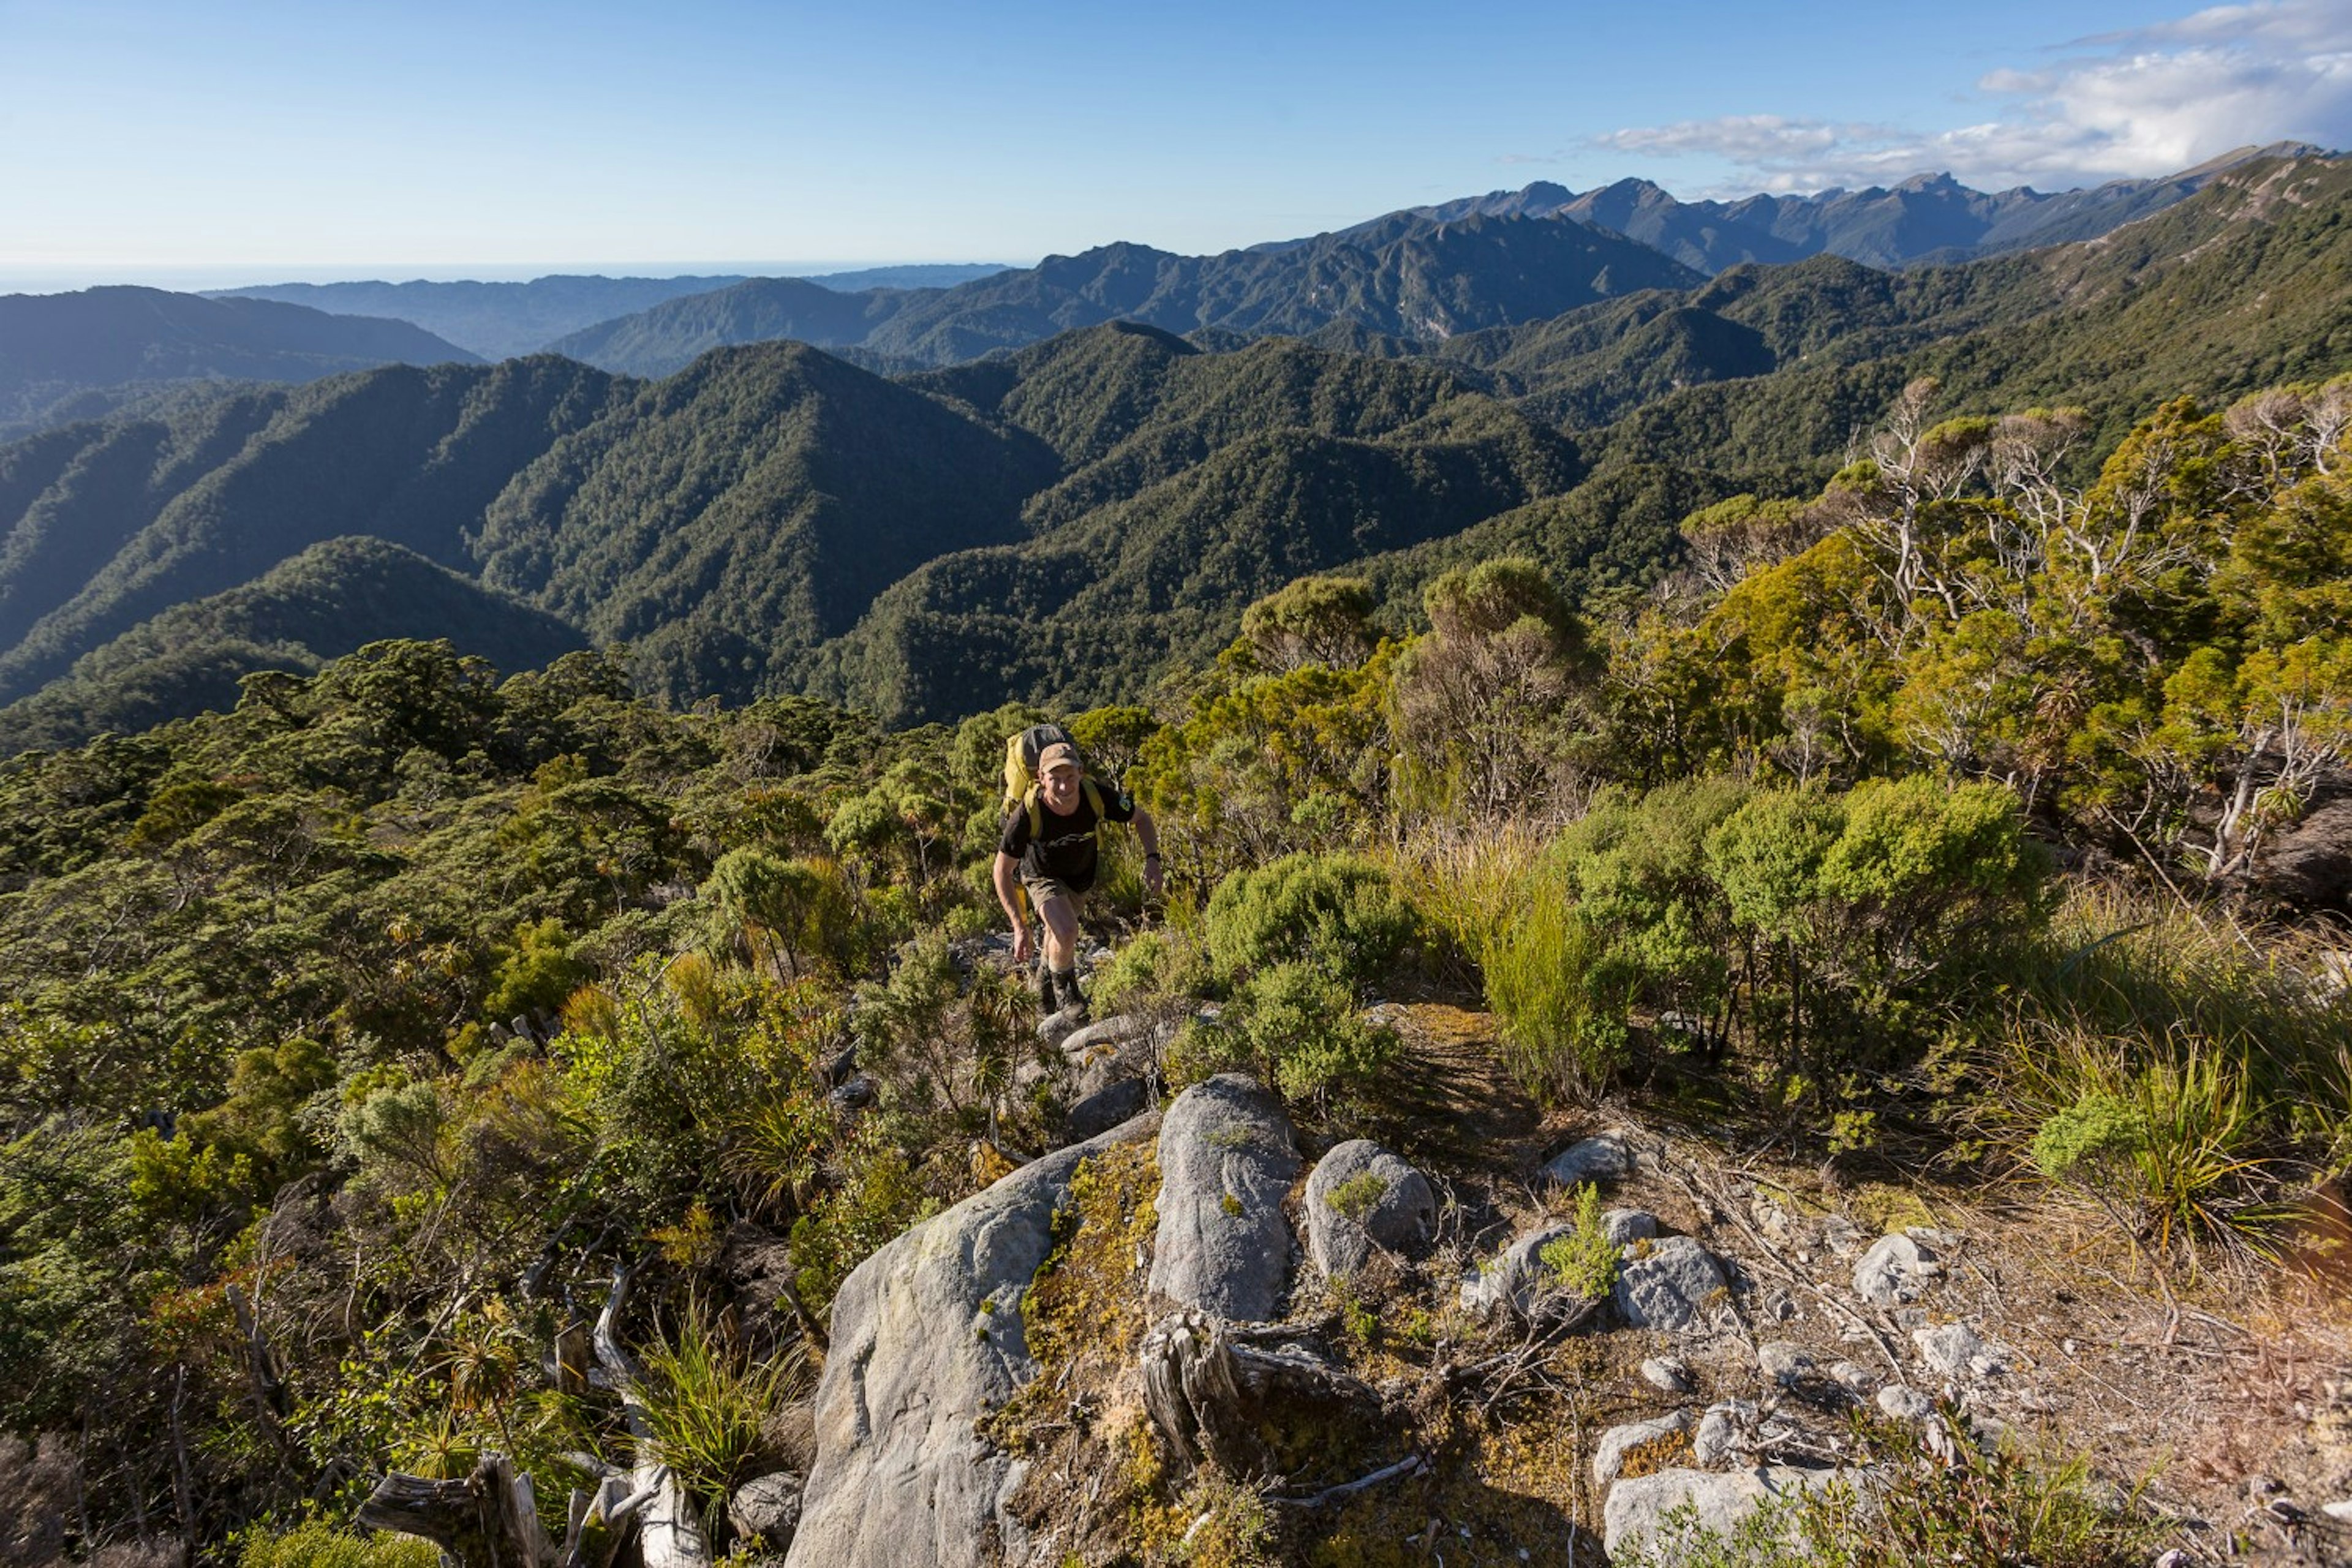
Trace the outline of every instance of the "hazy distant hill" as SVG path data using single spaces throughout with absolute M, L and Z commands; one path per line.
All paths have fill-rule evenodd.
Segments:
M 60 295 L 0 295 L 0 434 L 100 413 L 120 402 L 183 382 L 205 380 L 303 381 L 385 363 L 475 363 L 476 356 L 405 321 L 337 315 L 268 300 L 213 299 L 142 288 L 107 287 Z
M 1922 174 L 1891 188 L 1834 189 L 1810 195 L 1755 195 L 1733 201 L 1681 201 L 1647 180 L 1629 179 L 1580 194 L 1549 182 L 1409 210 L 1410 216 L 1447 221 L 1476 215 L 1580 219 L 1650 245 L 1698 270 L 1711 274 L 1742 263 L 1786 264 L 1824 252 L 1886 268 L 1928 260 L 1952 262 L 2022 248 L 2095 237 L 2184 199 L 2225 172 L 2259 159 L 2320 155 L 2321 150 L 2298 142 L 2238 150 L 2177 174 L 2053 194 L 2020 187 L 1992 195 L 1970 189 L 1943 174 Z M 1361 226 L 1370 229 L 1394 220 L 1392 216 Z
M 1129 244 L 1108 246 L 936 291 L 835 295 L 772 279 L 678 301 L 563 341 L 554 347 L 614 371 L 664 374 L 709 347 L 788 335 L 829 347 L 856 348 L 888 365 L 946 365 L 1039 341 L 1068 330 L 1122 319 L 1183 333 L 1204 330 L 1249 336 L 1309 334 L 1334 324 L 1423 344 L 1481 327 L 1540 319 L 1602 298 L 1697 283 L 1701 276 L 1641 245 L 1580 226 L 1478 216 L 1454 223 L 1399 216 L 1347 236 L 1328 236 L 1278 252 L 1236 251 L 1191 258 Z
M 1443 565 L 1501 550 L 1532 552 L 1575 592 L 1640 585 L 1673 557 L 1683 514 L 1730 493 L 1811 494 L 1913 375 L 1939 375 L 1951 413 L 2082 403 L 2103 429 L 2185 392 L 2217 406 L 2247 389 L 2352 371 L 2352 162 L 2305 160 L 2233 168 L 2187 199 L 2096 240 L 1955 266 L 1883 271 L 1832 256 L 1598 299 L 1543 319 L 1429 338 L 1399 333 L 1413 310 L 1525 308 L 1505 268 L 1463 295 L 1434 287 L 1458 242 L 1490 258 L 1542 234 L 1633 247 L 1571 223 L 1482 218 L 1400 226 L 1398 249 L 1334 247 L 1314 284 L 1382 324 L 1334 316 L 1304 339 L 1107 321 L 981 359 L 887 380 L 799 343 L 725 347 L 656 384 L 619 378 L 551 356 L 484 367 L 389 368 L 299 387 L 247 388 L 145 417 L 55 431 L 0 449 L 0 696 L 24 696 L 142 626 L 143 653 L 44 697 L 43 734 L 108 721 L 105 689 L 194 692 L 268 641 L 214 615 L 157 622 L 175 607 L 243 588 L 322 541 L 362 535 L 406 549 L 626 653 L 646 688 L 671 700 L 815 689 L 901 721 L 976 710 L 1013 697 L 1065 704 L 1142 696 L 1160 670 L 1214 652 L 1251 598 L 1306 570 L 1363 569 L 1400 607 Z M 1058 310 L 1114 313 L 1180 298 L 1262 328 L 1286 297 L 1236 268 L 1213 289 L 1160 253 L 1129 248 L 1059 260 L 973 289 L 1003 312 L 960 318 L 1023 331 Z M 405 631 L 436 637 L 446 611 L 420 607 Z
M 541 667 L 587 645 L 583 636 L 567 624 L 393 543 L 372 538 L 340 538 L 320 542 L 238 588 L 174 606 L 82 657 L 68 674 L 32 697 L 0 709 L 0 752 L 75 744 L 104 731 L 130 732 L 202 710 L 235 706 L 242 676 L 265 668 L 307 673 L 370 642 L 428 632 L 506 672 Z
M 719 289 L 741 280 L 740 276 L 685 276 L 664 279 L 552 275 L 523 282 L 447 281 L 283 283 L 218 291 L 211 297 L 276 300 L 342 315 L 383 316 L 412 322 L 490 360 L 530 353 L 582 327 L 650 308 L 670 299 Z
M 655 308 L 667 300 L 719 290 L 750 280 L 742 274 L 649 278 L 558 274 L 521 282 L 448 281 L 285 283 L 214 291 L 212 297 L 267 299 L 298 304 L 340 314 L 389 317 L 415 323 L 489 360 L 547 351 L 566 335 Z M 837 291 L 943 288 L 1003 270 L 998 263 L 908 264 L 787 279 Z
M 549 351 L 619 373 L 648 376 L 667 376 L 712 348 L 786 338 L 827 348 L 858 344 L 917 295 L 891 288 L 844 293 L 806 279 L 759 279 L 678 299 L 559 338 L 549 345 Z

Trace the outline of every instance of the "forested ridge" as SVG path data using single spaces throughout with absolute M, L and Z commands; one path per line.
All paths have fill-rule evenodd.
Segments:
M 1963 403 L 1924 379 L 1899 391 L 1836 474 L 1793 495 L 1714 499 L 1678 519 L 1675 568 L 1648 589 L 1570 594 L 1532 558 L 1424 563 L 1418 632 L 1386 624 L 1375 585 L 1276 557 L 1235 637 L 1141 704 L 1061 712 L 1094 764 L 1154 811 L 1172 881 L 1164 909 L 1147 909 L 1131 838 L 1114 838 L 1095 913 L 1097 1005 L 1168 1021 L 1150 1071 L 1168 1092 L 1235 1068 L 1274 1088 L 1314 1149 L 1373 1135 L 1479 1194 L 1496 1176 L 1433 1104 L 1428 1043 L 1375 999 L 1437 1000 L 1486 1020 L 1486 1068 L 1447 1088 L 1569 1127 L 1596 1104 L 1840 1179 L 1927 1181 L 2080 1212 L 2139 1289 L 2224 1310 L 2291 1246 L 2293 1200 L 2345 1160 L 2352 1007 L 2315 924 L 2352 883 L 2342 812 L 2352 759 L 2352 380 L 2147 407 L 2113 441 L 2079 411 Z M 444 643 L 383 640 L 315 669 L 246 674 L 233 709 L 14 759 L 0 770 L 0 1383 L 11 1390 L 0 1478 L 28 1535 L 117 1563 L 405 1550 L 333 1537 L 387 1471 L 459 1479 L 494 1451 L 535 1478 L 548 1531 L 565 1538 L 564 1488 L 657 1456 L 723 1550 L 729 1491 L 841 1442 L 809 1414 L 839 1284 L 876 1247 L 1066 1138 L 1072 1103 L 1001 945 L 988 882 L 1005 737 L 1041 713 L 1013 705 L 905 730 L 803 696 L 669 708 L 639 698 L 616 658 L 585 649 L 509 677 Z M 1316 1341 L 1349 1377 L 1428 1376 L 1413 1413 L 1308 1432 L 1286 1483 L 1210 1461 L 1187 1473 L 1130 1401 L 1007 1405 L 984 1442 L 1092 1475 L 1084 1561 L 1178 1562 L 1205 1527 L 1262 1562 L 1325 1562 L 1394 1534 L 1391 1506 L 1477 1521 L 1472 1561 L 1568 1560 L 1585 1454 L 1528 1469 L 1528 1441 L 1600 1413 L 1601 1372 L 1525 1382 L 1526 1357 L 1604 1354 L 1471 1315 L 1457 1278 L 1433 1261 L 1339 1285 Z M 1158 396 L 1070 418 L 1071 399 L 1018 395 L 1101 363 L 1064 342 L 940 379 L 979 434 L 1095 464 L 1135 461 L 1216 422 L 1236 363 L 1297 402 L 1282 474 L 1399 462 L 1398 495 L 1569 484 L 1575 458 L 1559 438 L 1423 368 L 1274 345 L 1224 357 L 1132 331 L 1106 346 L 1157 366 Z M 2137 1563 L 2169 1525 L 2135 1500 L 2012 1456 L 1964 1503 L 1927 1486 L 1890 1501 L 1919 1531 L 2070 1528 L 2078 1563 Z M 1033 1352 L 1094 1391 L 1142 1324 L 1076 1305 L 1097 1245 L 1123 1258 L 1152 1177 L 1105 1152 L 1036 1288 Z M 268 617 L 339 573 L 467 584 L 386 544 L 317 546 L 268 595 L 192 609 L 239 637 L 305 637 Z M 1349 1482 L 1370 1441 L 1412 1443 L 1420 1478 L 1270 1512 L 1264 1489 Z M 1114 531 L 1201 564 L 1181 509 Z M 1509 1215 L 1462 1195 L 1455 1222 L 1494 1237 Z M 2163 1476 L 2179 1509 L 2205 1508 L 2193 1476 Z M 857 374 L 793 350 L 794 374 Z

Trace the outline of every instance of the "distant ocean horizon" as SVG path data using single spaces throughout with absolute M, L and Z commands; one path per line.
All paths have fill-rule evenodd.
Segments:
M 55 294 L 108 286 L 139 286 L 187 293 L 298 283 L 446 281 L 521 282 L 553 275 L 664 279 L 685 276 L 793 277 L 821 275 L 907 266 L 974 264 L 969 258 L 947 261 L 901 258 L 867 259 L 485 263 L 309 263 L 0 265 L 0 294 Z

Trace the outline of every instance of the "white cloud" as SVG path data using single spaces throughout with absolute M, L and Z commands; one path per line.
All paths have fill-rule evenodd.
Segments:
M 2294 139 L 2337 149 L 2352 143 L 2352 6 L 2340 0 L 2263 0 L 2213 7 L 2141 28 L 2078 39 L 2050 51 L 2055 58 L 2035 68 L 2005 67 L 1988 72 L 1977 83 L 1996 111 L 1983 123 L 1936 132 L 1751 114 L 1619 131 L 1591 139 L 1595 146 L 1654 155 L 1702 154 L 1726 161 L 1740 172 L 1737 188 L 1797 191 L 1889 183 L 1918 172 L 1948 170 L 1965 183 L 1990 190 L 2025 183 L 2047 189 L 2171 173 L 2242 146 Z

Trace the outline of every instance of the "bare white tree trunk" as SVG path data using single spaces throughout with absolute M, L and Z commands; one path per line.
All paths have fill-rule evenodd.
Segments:
M 617 1269 L 613 1287 L 593 1330 L 593 1343 L 600 1368 L 622 1400 L 625 1416 L 635 1447 L 636 1462 L 629 1479 L 632 1492 L 651 1494 L 644 1507 L 641 1522 L 644 1568 L 710 1568 L 712 1554 L 708 1536 L 671 1468 L 658 1458 L 658 1449 L 642 1395 L 643 1368 L 618 1341 L 617 1325 L 631 1279 L 630 1268 Z

